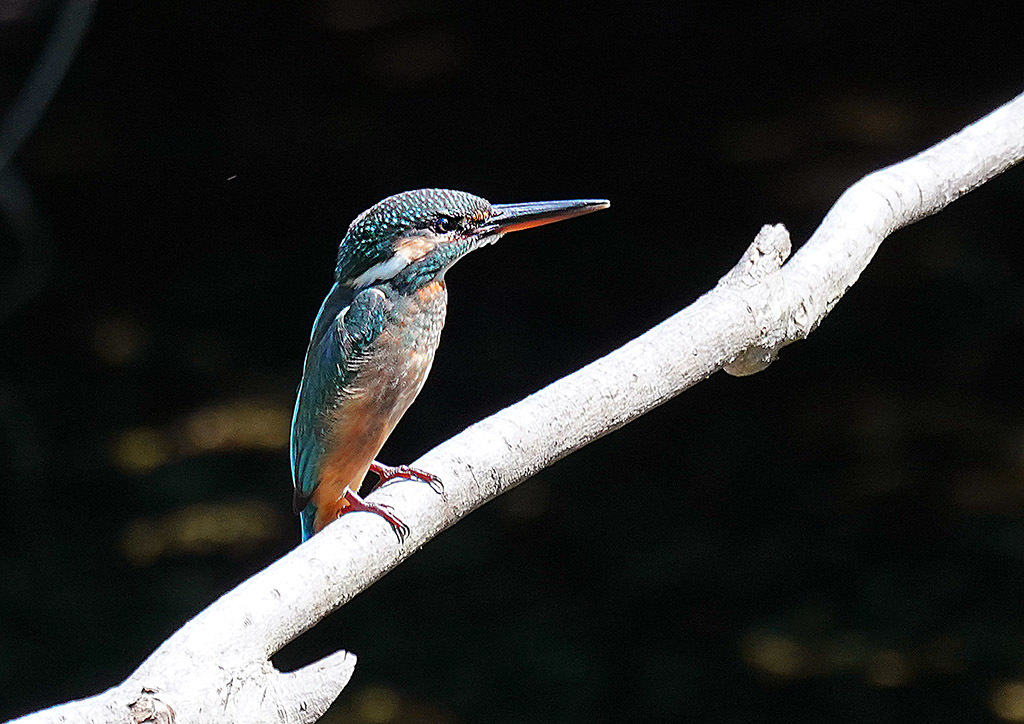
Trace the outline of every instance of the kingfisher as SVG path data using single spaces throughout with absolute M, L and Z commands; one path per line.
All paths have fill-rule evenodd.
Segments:
M 507 233 L 567 219 L 608 207 L 608 200 L 587 199 L 506 204 L 494 204 L 466 192 L 442 189 L 420 189 L 389 196 L 355 218 L 340 243 L 332 285 L 313 324 L 291 426 L 290 452 L 294 489 L 294 511 L 299 515 L 303 542 L 344 513 L 363 511 L 381 515 L 402 542 L 410 531 L 388 506 L 364 500 L 358 492 L 368 471 L 378 476 L 374 490 L 397 479 L 419 480 L 441 493 L 441 481 L 433 474 L 406 466 L 386 466 L 375 459 L 383 444 L 419 393 L 429 373 L 440 338 L 447 307 L 446 270 L 469 252 L 493 243 Z

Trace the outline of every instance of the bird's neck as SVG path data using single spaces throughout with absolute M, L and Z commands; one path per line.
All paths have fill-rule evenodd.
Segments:
M 380 287 L 395 306 L 396 310 L 405 315 L 427 314 L 443 318 L 445 314 L 447 305 L 447 289 L 443 278 L 437 278 L 428 283 L 413 289 L 397 289 L 391 285 L 387 285 Z

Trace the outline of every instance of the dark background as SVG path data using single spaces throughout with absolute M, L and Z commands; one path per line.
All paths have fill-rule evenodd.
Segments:
M 614 206 L 601 214 L 509 238 L 451 270 L 449 321 L 430 381 L 381 456 L 405 463 L 466 426 L 614 348 L 696 298 L 736 261 L 763 222 L 785 222 L 799 245 L 846 186 L 943 138 L 1022 91 L 1019 17 L 953 2 L 824 2 L 814 9 L 688 9 L 685 4 L 440 3 L 435 0 L 310 0 L 303 2 L 100 3 L 60 89 L 3 176 L 0 272 L 0 718 L 96 692 L 118 682 L 187 618 L 297 543 L 285 444 L 290 411 L 312 318 L 329 284 L 335 245 L 353 216 L 387 194 L 424 186 L 459 187 L 499 202 L 607 196 Z M 324 721 L 385 722 L 949 722 L 1024 719 L 1024 422 L 1019 367 L 1024 344 L 1024 170 L 1015 169 L 891 240 L 821 328 L 764 373 L 742 380 L 720 374 L 615 434 L 585 448 L 459 524 L 274 659 L 289 669 L 343 646 L 361 656 L 355 678 Z M 56 24 L 60 3 L 0 0 L 0 104 L 11 107 Z

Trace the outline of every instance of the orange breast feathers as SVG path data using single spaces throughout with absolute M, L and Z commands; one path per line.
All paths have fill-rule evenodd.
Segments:
M 362 399 L 350 401 L 342 406 L 340 418 L 328 427 L 330 438 L 318 471 L 318 484 L 313 493 L 312 500 L 317 509 L 314 528 L 317 532 L 325 525 L 336 518 L 349 505 L 343 494 L 349 489 L 357 492 L 372 462 L 388 436 L 393 426 L 386 426 L 376 405 L 364 395 Z
M 409 308 L 397 317 L 402 321 L 381 333 L 367 356 L 360 364 L 360 371 L 325 421 L 324 451 L 317 474 L 318 484 L 311 499 L 317 509 L 314 527 L 317 531 L 341 514 L 348 505 L 344 497 L 347 489 L 357 492 L 371 464 L 392 431 L 419 393 L 431 367 L 444 319 L 446 294 L 443 282 L 439 281 L 420 289 L 408 300 Z

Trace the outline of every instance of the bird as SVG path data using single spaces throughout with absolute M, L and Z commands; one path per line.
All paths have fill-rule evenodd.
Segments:
M 441 494 L 443 487 L 436 475 L 407 466 L 387 466 L 375 460 L 379 450 L 420 391 L 430 371 L 447 311 L 446 271 L 468 253 L 498 241 L 504 234 L 586 214 L 609 206 L 608 200 L 592 199 L 495 204 L 467 192 L 444 189 L 418 189 L 389 196 L 355 217 L 340 243 L 334 271 L 334 281 L 315 318 L 305 358 L 290 430 L 290 458 L 294 489 L 293 508 L 299 516 L 303 542 L 343 514 L 362 510 L 384 518 L 402 543 L 410 531 L 388 506 L 364 500 L 358 493 L 369 471 L 379 478 L 373 490 L 400 479 L 421 481 Z

